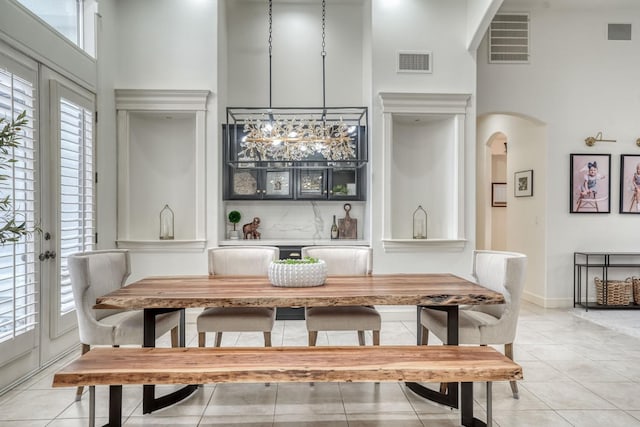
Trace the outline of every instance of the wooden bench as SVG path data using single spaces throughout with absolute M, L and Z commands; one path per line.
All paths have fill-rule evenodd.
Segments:
M 192 348 L 94 348 L 55 374 L 53 382 L 54 387 L 110 385 L 109 426 L 119 426 L 121 422 L 122 385 L 137 384 L 178 384 L 284 382 L 456 382 L 464 383 L 487 382 L 487 425 L 491 425 L 491 381 L 522 380 L 522 368 L 491 347 L 436 346 L 353 346 L 349 347 Z M 93 407 L 90 419 L 94 416 Z

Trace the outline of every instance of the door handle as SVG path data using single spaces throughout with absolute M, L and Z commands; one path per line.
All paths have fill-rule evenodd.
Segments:
M 56 255 L 55 251 L 48 251 L 48 250 L 43 253 L 40 253 L 38 257 L 40 261 L 44 261 L 48 259 L 55 259 Z

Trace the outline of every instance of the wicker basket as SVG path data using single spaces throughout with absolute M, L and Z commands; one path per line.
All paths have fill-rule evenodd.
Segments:
M 327 268 L 326 263 L 319 259 L 317 263 L 301 264 L 288 264 L 273 262 L 270 263 L 268 274 L 269 279 L 274 286 L 283 287 L 310 287 L 323 285 L 327 275 Z
M 599 277 L 595 277 L 595 281 L 597 304 L 602 305 L 609 305 L 626 306 L 630 304 L 632 297 L 632 291 L 633 283 L 630 277 L 624 280 L 607 280 L 606 287 L 603 281 Z M 605 287 L 606 289 L 606 296 L 605 293 Z
M 633 289 L 633 299 L 635 304 L 640 304 L 640 277 L 632 277 Z

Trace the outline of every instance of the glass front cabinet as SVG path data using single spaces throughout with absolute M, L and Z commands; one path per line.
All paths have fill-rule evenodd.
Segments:
M 363 189 L 363 179 L 362 179 L 363 168 L 350 168 L 342 166 L 338 168 L 316 169 L 301 169 L 297 170 L 296 185 L 297 183 L 295 199 L 330 200 L 364 200 Z
M 293 174 L 291 169 L 259 169 L 248 167 L 242 167 L 234 168 L 226 167 L 227 183 L 225 190 L 225 198 L 229 200 L 237 200 L 248 199 L 252 200 L 261 199 L 293 199 Z
M 365 200 L 366 164 L 357 161 L 321 162 L 271 161 L 267 163 L 246 155 L 242 150 L 241 143 L 244 134 L 240 127 L 223 125 L 223 136 L 226 143 L 224 157 L 224 200 L 337 200 L 356 201 Z M 235 159 L 230 163 L 228 159 Z

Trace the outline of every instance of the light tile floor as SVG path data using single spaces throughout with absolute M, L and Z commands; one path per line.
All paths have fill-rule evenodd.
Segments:
M 520 400 L 512 399 L 508 383 L 494 383 L 494 425 L 499 427 L 550 426 L 640 426 L 640 339 L 601 325 L 629 316 L 630 311 L 601 311 L 597 316 L 608 319 L 597 324 L 575 315 L 577 310 L 542 308 L 525 303 L 521 312 L 514 358 L 523 366 L 525 379 L 519 383 Z M 163 426 L 346 426 L 400 426 L 459 426 L 459 412 L 421 399 L 398 383 L 317 383 L 312 386 L 308 384 L 224 384 L 204 386 L 187 400 L 153 414 L 141 415 L 141 386 L 124 386 L 123 411 L 126 426 L 144 425 Z M 0 397 L 0 426 L 88 426 L 88 394 L 79 402 L 74 401 L 75 389 L 52 389 L 51 382 L 54 371 L 77 356 L 78 351 Z M 417 325 L 412 321 L 382 321 L 381 344 L 414 344 Z M 304 321 L 277 321 L 273 334 L 274 345 L 306 345 Z M 355 333 L 319 333 L 319 345 L 354 345 L 358 342 Z M 224 334 L 223 346 L 262 345 L 262 334 Z M 107 387 L 97 387 L 97 426 L 107 423 Z M 484 387 L 475 386 L 475 414 L 484 420 Z M 188 315 L 189 345 L 196 346 L 195 311 Z M 634 312 L 634 319 L 640 318 L 640 312 Z

